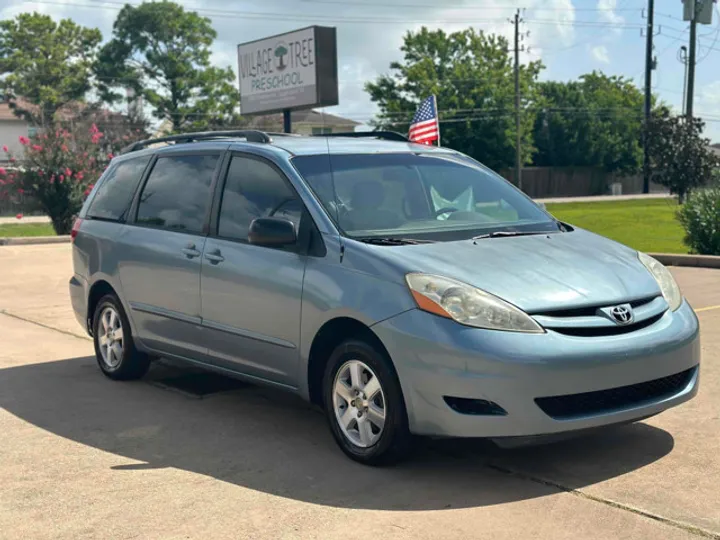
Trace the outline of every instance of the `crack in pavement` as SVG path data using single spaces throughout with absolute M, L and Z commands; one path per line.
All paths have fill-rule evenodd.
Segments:
M 65 330 L 42 323 L 16 314 L 8 311 L 4 309 L 0 309 L 0 314 L 25 322 L 39 326 L 46 329 L 54 331 L 73 337 L 87 341 L 93 341 L 89 336 L 84 336 L 80 334 Z
M 592 501 L 653 520 L 703 538 L 707 538 L 715 540 L 720 540 L 720 534 L 685 522 L 665 517 L 661 515 L 610 499 L 589 494 L 578 489 L 572 488 L 551 480 L 534 476 L 520 471 L 492 463 L 486 463 L 486 467 L 501 473 L 513 476 L 520 479 L 536 483 L 557 489 L 568 494 Z M 61 329 L 0 309 L 0 314 L 4 315 L 66 335 L 87 341 L 93 341 L 89 336 L 85 336 Z M 709 308 L 703 308 L 695 311 L 705 311 L 720 308 L 720 306 L 713 306 Z M 444 454 L 448 457 L 458 457 L 451 454 Z

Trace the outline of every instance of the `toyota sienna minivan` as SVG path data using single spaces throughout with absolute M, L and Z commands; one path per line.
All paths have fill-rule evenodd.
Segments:
M 641 420 L 688 400 L 697 394 L 700 356 L 698 321 L 669 271 L 654 258 L 554 218 L 512 185 L 476 161 L 453 150 L 409 143 L 391 132 L 304 137 L 243 131 L 188 134 L 135 143 L 114 159 L 89 196 L 72 230 L 74 274 L 69 287 L 76 317 L 93 338 L 99 368 L 113 380 L 137 379 L 144 375 L 152 358 L 169 357 L 230 376 L 290 391 L 324 408 L 333 436 L 348 457 L 367 464 L 387 463 L 406 455 L 413 436 L 490 438 L 501 443 Z

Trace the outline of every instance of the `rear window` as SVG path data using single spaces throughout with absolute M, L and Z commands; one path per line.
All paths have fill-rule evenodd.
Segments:
M 150 155 L 137 158 L 126 160 L 119 163 L 110 171 L 98 188 L 97 192 L 93 199 L 87 212 L 87 217 L 119 221 L 124 220 L 145 168 L 150 160 Z
M 139 224 L 190 233 L 202 233 L 211 198 L 211 185 L 215 169 L 219 160 L 219 155 L 178 155 L 158 158 L 149 176 L 140 198 L 136 223 Z

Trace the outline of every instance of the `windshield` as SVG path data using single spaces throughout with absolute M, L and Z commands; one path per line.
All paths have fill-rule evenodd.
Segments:
M 497 231 L 520 231 L 555 232 L 559 230 L 557 222 L 508 182 L 468 158 L 447 154 L 400 153 L 396 154 L 357 154 L 298 156 L 293 159 L 293 163 L 346 236 L 357 238 L 374 238 L 391 237 L 436 240 L 457 240 Z

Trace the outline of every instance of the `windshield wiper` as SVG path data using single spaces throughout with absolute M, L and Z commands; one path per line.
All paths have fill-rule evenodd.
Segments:
M 523 236 L 538 235 L 545 235 L 552 234 L 551 232 L 543 231 L 497 231 L 473 237 L 472 239 L 473 241 L 490 238 L 507 237 Z
M 354 238 L 355 240 L 370 244 L 395 246 L 396 245 L 410 245 L 426 243 L 430 243 L 432 241 L 405 238 L 391 237 L 366 237 L 362 238 Z

